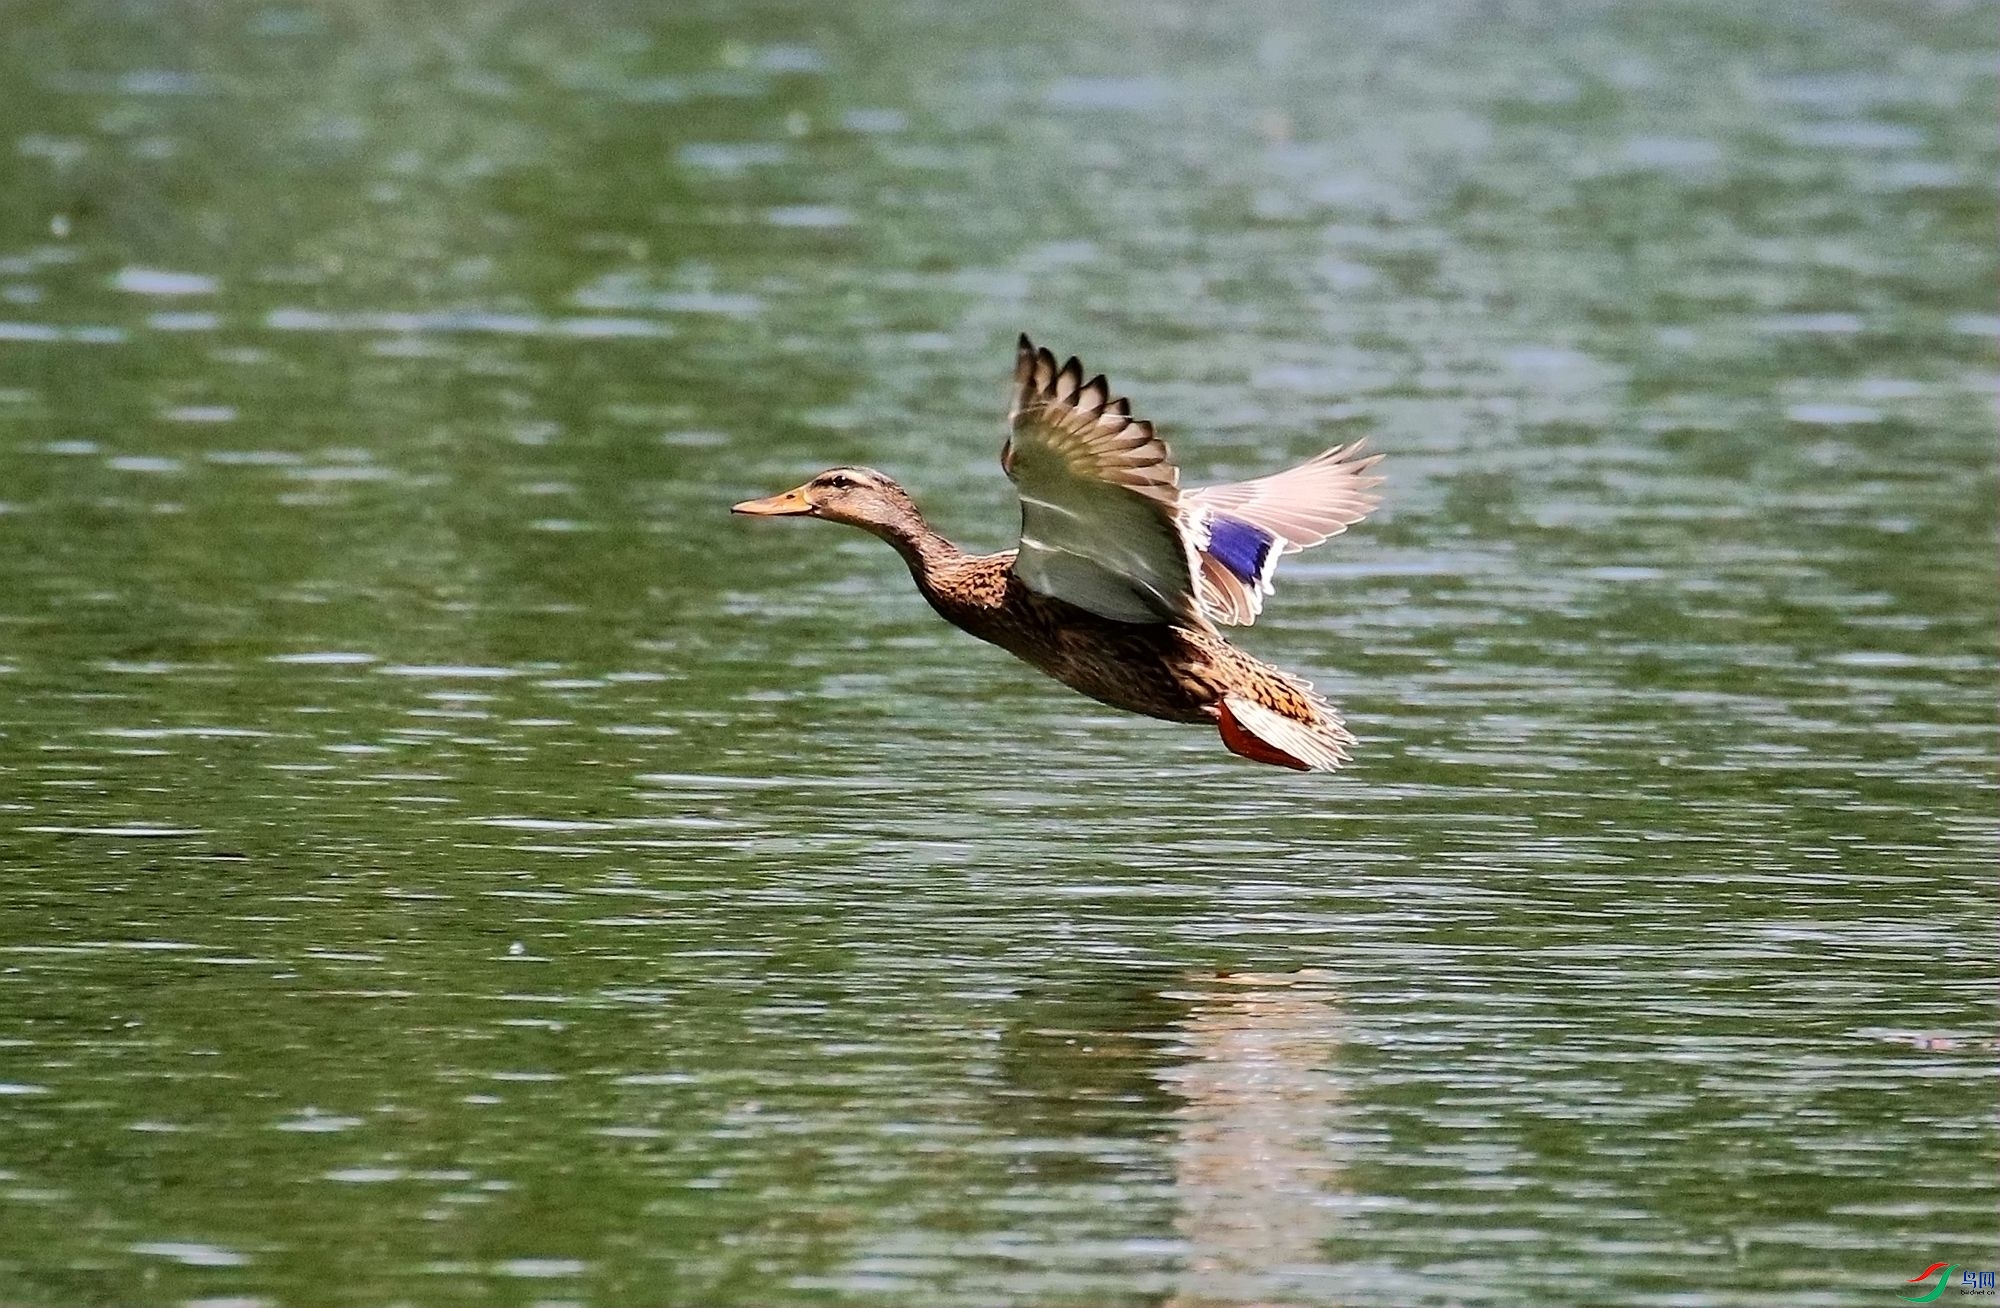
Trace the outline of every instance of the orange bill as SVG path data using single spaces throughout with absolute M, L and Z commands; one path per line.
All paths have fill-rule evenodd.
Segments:
M 737 503 L 731 508 L 733 513 L 757 516 L 792 516 L 808 514 L 813 511 L 813 506 L 804 492 L 804 488 L 800 487 L 769 497 Z

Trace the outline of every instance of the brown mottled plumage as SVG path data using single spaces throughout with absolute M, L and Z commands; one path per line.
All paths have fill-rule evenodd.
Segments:
M 735 505 L 735 512 L 759 516 L 808 516 L 853 524 L 889 542 L 904 558 L 924 598 L 948 622 L 1019 657 L 1067 686 L 1108 705 L 1166 720 L 1217 723 L 1226 747 L 1251 759 L 1302 770 L 1330 770 L 1345 761 L 1353 741 L 1334 709 L 1305 682 L 1242 652 L 1223 639 L 1211 621 L 1253 621 L 1279 554 L 1320 542 L 1373 508 L 1371 459 L 1352 458 L 1355 447 L 1329 452 L 1293 471 L 1246 483 L 1181 493 L 1173 465 L 1150 425 L 1131 419 L 1125 400 L 1112 400 L 1101 376 L 1086 383 L 1075 359 L 1061 367 L 1022 338 L 1013 429 L 1002 465 L 1023 488 L 1023 549 L 970 556 L 927 525 L 904 488 L 872 468 L 831 468 L 788 493 Z M 1222 541 L 1215 516 L 1227 518 L 1238 536 Z M 1240 556 L 1243 540 L 1262 546 L 1253 560 Z
M 1318 700 L 1294 678 L 1241 652 L 1213 631 L 1166 623 L 1141 624 L 1115 621 L 1032 591 L 1013 574 L 1014 551 L 977 556 L 960 553 L 931 572 L 912 566 L 921 594 L 945 620 L 1018 656 L 1069 687 L 1114 707 L 1172 721 L 1195 722 L 1213 720 L 1215 704 L 1228 693 L 1245 693 L 1283 715 L 1306 718 Z

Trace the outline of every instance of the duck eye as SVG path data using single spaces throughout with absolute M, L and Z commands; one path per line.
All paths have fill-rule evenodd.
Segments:
M 824 479 L 824 484 L 834 489 L 852 489 L 856 484 L 852 478 L 844 474 L 833 474 Z

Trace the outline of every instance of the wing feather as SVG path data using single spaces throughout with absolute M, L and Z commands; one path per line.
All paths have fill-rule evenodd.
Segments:
M 1183 503 L 1188 529 L 1198 551 L 1198 588 L 1202 604 L 1214 621 L 1248 625 L 1259 615 L 1280 556 L 1315 546 L 1368 515 L 1381 501 L 1373 489 L 1385 479 L 1371 472 L 1381 455 L 1363 455 L 1364 440 L 1330 449 L 1303 464 L 1265 477 L 1185 492 Z M 1250 558 L 1221 549 L 1219 527 L 1229 521 L 1268 535 L 1268 548 Z
M 1022 512 L 1021 541 L 1013 571 L 1032 589 L 1119 621 L 1206 623 L 1195 596 L 1194 557 L 1183 530 L 1177 470 L 1151 423 L 1131 418 L 1129 403 L 1113 396 L 1103 376 L 1086 377 L 1076 358 L 1061 362 L 1022 336 L 1017 355 L 1010 438 L 1001 463 L 1019 490 Z

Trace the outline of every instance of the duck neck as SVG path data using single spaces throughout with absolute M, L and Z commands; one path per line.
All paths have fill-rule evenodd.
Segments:
M 883 538 L 903 557 L 919 587 L 928 591 L 940 570 L 961 555 L 959 548 L 927 524 L 919 514 L 913 511 L 892 522 L 884 523 L 874 528 L 875 533 Z

